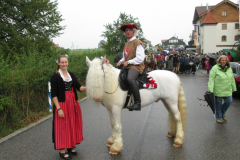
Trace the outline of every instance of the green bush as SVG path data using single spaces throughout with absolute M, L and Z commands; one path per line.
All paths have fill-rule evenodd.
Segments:
M 27 55 L 24 50 L 20 50 L 21 54 L 14 55 L 14 60 L 12 55 L 10 52 L 5 59 L 2 56 L 2 50 L 0 50 L 1 59 L 0 62 L 0 75 L 1 73 L 0 83 L 0 138 L 9 134 L 14 131 L 40 119 L 41 118 L 49 114 L 48 107 L 48 82 L 52 74 L 56 71 L 57 65 L 56 61 L 60 53 L 61 54 L 69 54 L 69 66 L 68 70 L 73 72 L 76 76 L 81 84 L 85 86 L 85 80 L 87 73 L 88 68 L 86 64 L 86 56 L 88 56 L 91 60 L 95 57 L 105 56 L 104 50 L 92 49 L 80 50 L 56 49 L 52 49 L 51 52 L 48 51 L 40 53 L 36 50 L 33 47 Z M 114 55 L 107 57 L 113 65 Z M 79 93 L 80 98 L 85 96 L 85 92 Z

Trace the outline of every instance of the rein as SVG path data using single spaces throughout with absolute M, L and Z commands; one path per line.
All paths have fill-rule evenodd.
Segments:
M 104 91 L 106 94 L 114 94 L 118 88 L 119 87 L 119 83 L 118 85 L 114 92 L 112 93 L 111 93 Z M 104 75 L 105 78 L 105 74 L 103 66 L 102 68 Z

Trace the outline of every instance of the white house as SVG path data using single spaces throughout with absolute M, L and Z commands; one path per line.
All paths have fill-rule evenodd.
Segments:
M 196 38 L 195 36 L 196 44 L 196 49 L 198 53 L 214 53 L 219 51 L 223 49 L 232 49 L 233 45 L 240 40 L 238 35 L 239 29 L 239 9 L 238 4 L 236 4 L 228 0 L 224 0 L 214 6 L 206 6 L 196 7 L 193 22 L 194 27 L 195 25 Z

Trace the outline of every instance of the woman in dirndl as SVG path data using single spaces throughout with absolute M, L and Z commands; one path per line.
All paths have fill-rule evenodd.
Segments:
M 54 105 L 53 106 L 53 141 L 55 150 L 60 150 L 59 154 L 61 158 L 66 159 L 66 160 L 71 159 L 70 155 L 76 155 L 77 153 L 74 148 L 75 148 L 77 144 L 81 143 L 83 139 L 82 122 L 82 115 L 80 106 L 78 102 L 77 91 L 75 90 L 82 91 L 86 91 L 86 87 L 82 86 L 77 80 L 77 79 L 73 73 L 67 70 L 68 64 L 68 55 L 60 55 L 57 62 L 58 66 L 55 74 L 52 75 L 51 80 L 51 94 Z M 67 152 L 64 150 L 67 149 Z

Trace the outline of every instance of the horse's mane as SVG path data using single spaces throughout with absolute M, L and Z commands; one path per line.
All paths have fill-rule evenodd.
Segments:
M 104 81 L 104 74 L 102 70 L 102 64 L 101 66 L 102 61 L 98 58 L 95 58 L 91 61 L 91 65 L 89 67 L 86 80 L 86 85 L 87 89 L 86 90 L 88 99 L 89 98 L 99 98 L 101 99 L 103 95 Z
M 105 91 L 110 93 L 114 92 L 114 91 L 118 85 L 118 83 L 117 78 L 119 73 L 119 69 L 118 69 L 114 67 L 111 64 L 105 63 L 104 62 L 103 67 L 105 76 L 105 80 L 104 85 Z
M 98 58 L 94 58 L 91 62 L 91 64 L 89 68 L 86 80 L 87 93 L 87 97 L 92 98 L 98 98 L 102 99 L 104 91 L 109 92 L 113 92 L 114 90 L 118 85 L 118 81 L 116 81 L 117 75 L 119 72 L 120 71 L 111 65 L 112 64 L 107 63 L 103 63 L 102 65 L 102 60 Z

